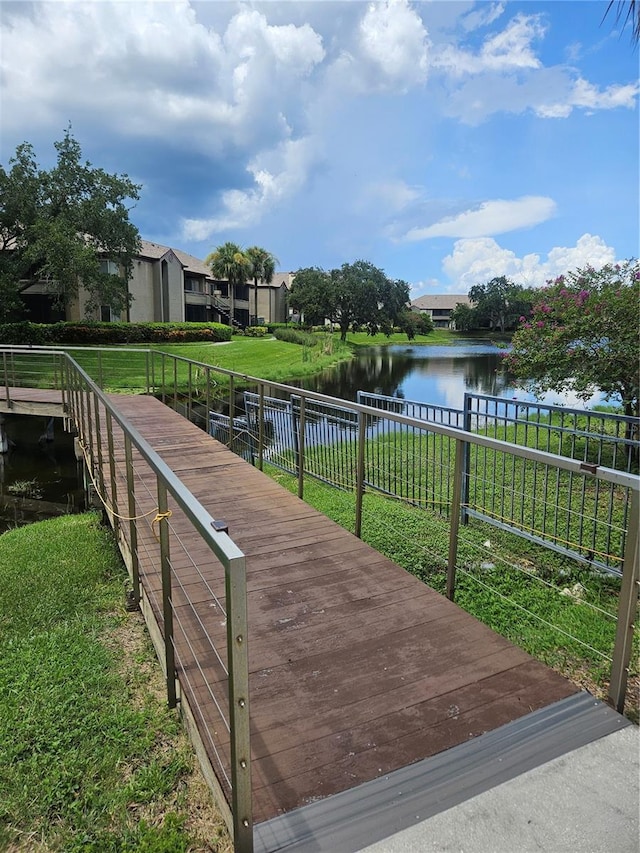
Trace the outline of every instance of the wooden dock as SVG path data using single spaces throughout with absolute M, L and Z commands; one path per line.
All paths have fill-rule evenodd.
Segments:
M 302 501 L 154 398 L 117 396 L 111 400 L 215 518 L 228 522 L 230 535 L 247 557 L 251 720 L 254 819 L 257 823 L 353 787 L 445 750 L 577 692 L 577 688 Z M 205 584 L 185 561 L 183 582 L 190 599 L 200 602 L 196 615 L 184 611 L 183 619 L 209 619 L 212 634 L 221 634 L 220 615 Z M 206 580 L 217 597 L 224 598 L 222 571 Z M 226 693 L 216 662 L 210 661 L 204 671 Z M 144 566 L 145 583 L 158 589 L 157 566 Z M 204 690 L 193 683 L 199 707 L 207 706 Z M 220 732 L 219 716 L 213 707 L 209 730 Z M 226 754 L 229 739 L 218 735 L 216 749 Z M 192 652 L 185 650 L 181 656 L 186 662 Z M 172 554 L 174 571 L 180 566 Z M 208 566 L 212 556 L 202 554 Z
M 263 823 L 360 786 L 467 743 L 578 693 L 578 688 L 518 648 L 298 498 L 159 401 L 151 397 L 117 395 L 109 398 L 215 518 L 224 520 L 247 561 L 253 804 L 255 824 Z M 173 592 L 177 623 L 194 631 L 206 631 L 224 641 L 224 622 L 218 603 L 225 600 L 223 571 L 203 544 L 189 542 L 189 559 L 172 550 L 172 568 L 180 580 Z M 206 678 L 226 699 L 226 676 L 219 662 L 199 642 L 183 643 L 181 630 L 176 631 L 176 655 L 184 694 L 199 713 L 193 717 L 212 768 L 229 761 L 229 737 L 205 683 Z M 157 541 L 150 520 L 140 533 L 141 577 L 157 623 L 162 627 Z M 155 480 L 135 484 L 140 511 L 152 510 L 156 500 Z M 170 521 L 178 539 L 189 535 L 190 526 L 177 511 Z M 114 455 L 123 458 L 120 443 Z

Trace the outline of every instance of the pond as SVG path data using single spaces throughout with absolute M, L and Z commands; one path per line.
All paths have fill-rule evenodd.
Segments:
M 344 399 L 355 400 L 358 390 L 420 402 L 462 409 L 465 392 L 470 392 L 529 401 L 534 399 L 533 395 L 515 386 L 513 379 L 501 370 L 504 350 L 488 342 L 469 340 L 450 346 L 395 345 L 362 349 L 352 361 L 342 363 L 319 376 L 307 378 L 296 384 L 300 387 Z M 596 394 L 586 403 L 573 396 L 550 393 L 540 398 L 545 403 L 583 409 L 603 401 L 602 394 Z
M 64 432 L 62 420 L 33 416 L 1 414 L 8 451 L 0 454 L 0 532 L 50 517 L 85 510 L 85 501 L 81 470 L 75 456 L 73 438 L 70 434 Z

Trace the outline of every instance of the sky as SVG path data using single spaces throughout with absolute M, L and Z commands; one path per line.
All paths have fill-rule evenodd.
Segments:
M 112 173 L 125 174 L 141 186 L 140 198 L 129 214 L 142 237 L 203 257 L 226 241 L 269 249 L 284 272 L 314 265 L 328 270 L 363 258 L 411 285 L 412 298 L 431 293 L 462 293 L 501 274 L 524 286 L 539 286 L 563 272 L 639 256 L 639 51 L 606 2 L 466 2 L 459 0 L 348 2 L 217 2 L 120 0 L 116 2 L 14 2 L 0 1 L 0 163 L 7 169 L 18 143 L 30 142 L 43 169 L 55 164 L 54 144 L 70 126 L 86 160 Z

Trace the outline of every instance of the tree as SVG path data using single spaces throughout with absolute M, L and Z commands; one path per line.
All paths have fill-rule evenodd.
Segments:
M 573 391 L 580 399 L 587 399 L 599 388 L 607 398 L 619 395 L 626 415 L 639 416 L 639 373 L 640 329 L 638 320 L 640 305 L 640 265 L 633 259 L 620 264 L 608 265 L 599 270 L 588 267 L 561 276 L 541 290 L 530 316 L 520 318 L 521 325 L 513 338 L 511 351 L 505 358 L 505 367 L 526 386 L 539 393 L 549 390 L 558 392 Z
M 329 318 L 340 326 L 341 340 L 345 341 L 349 327 L 366 326 L 372 334 L 380 330 L 388 334 L 409 300 L 409 287 L 406 282 L 389 280 L 383 271 L 369 262 L 359 260 L 351 264 L 343 264 L 341 268 L 332 270 L 330 274 L 333 292 L 333 315 Z
M 213 276 L 229 282 L 229 319 L 232 326 L 236 323 L 235 316 L 235 288 L 238 284 L 242 285 L 246 284 L 247 280 L 251 275 L 253 269 L 251 261 L 246 253 L 236 244 L 232 242 L 227 242 L 216 248 L 204 261 L 211 268 Z
M 614 6 L 616 6 L 616 13 L 615 18 L 617 24 L 621 21 L 623 29 L 630 23 L 632 27 L 632 43 L 637 45 L 640 41 L 640 4 L 634 0 L 610 0 L 604 15 L 603 20 L 606 18 Z
M 278 261 L 272 254 L 265 249 L 257 246 L 253 246 L 248 248 L 245 253 L 251 264 L 254 283 L 254 311 L 255 323 L 257 326 L 258 308 L 258 282 L 270 284 L 275 273 L 275 268 Z
M 398 318 L 397 324 L 401 331 L 405 332 L 409 340 L 413 340 L 417 334 L 426 335 L 433 331 L 433 322 L 428 314 L 405 308 Z
M 130 222 L 128 200 L 138 200 L 140 188 L 125 175 L 112 175 L 82 160 L 81 148 L 68 127 L 62 140 L 54 143 L 57 154 L 56 166 L 47 172 L 38 166 L 33 147 L 26 142 L 19 145 L 7 171 L 0 165 L 0 293 L 2 297 L 0 316 L 7 319 L 23 305 L 19 295 L 35 283 L 44 282 L 56 305 L 64 307 L 77 297 L 80 286 L 88 296 L 86 309 L 91 310 L 106 304 L 118 311 L 129 305 L 127 283 L 131 276 L 134 255 L 139 251 L 140 240 L 137 228 Z M 119 274 L 105 272 L 100 260 L 110 260 L 118 265 Z
M 288 299 L 289 306 L 302 315 L 306 324 L 311 326 L 324 324 L 325 319 L 330 319 L 334 313 L 334 296 L 331 280 L 329 273 L 318 267 L 300 268 L 295 274 Z
M 403 281 L 395 281 L 388 278 L 383 271 L 366 261 L 359 260 L 351 264 L 343 264 L 340 268 L 326 272 L 319 268 L 307 268 L 296 271 L 289 299 L 289 305 L 304 314 L 305 322 L 311 325 L 321 324 L 326 319 L 339 325 L 342 340 L 346 339 L 348 329 L 365 325 L 370 333 L 374 334 L 381 330 L 390 335 L 394 325 L 398 325 L 409 300 L 409 285 Z
M 464 303 L 458 303 L 451 313 L 450 319 L 457 331 L 470 331 L 476 329 L 478 326 L 477 316 L 474 308 Z

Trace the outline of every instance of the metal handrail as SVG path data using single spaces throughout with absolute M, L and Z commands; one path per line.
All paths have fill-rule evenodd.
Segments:
M 158 496 L 158 513 L 163 606 L 164 664 L 168 702 L 172 708 L 177 705 L 176 682 L 179 677 L 176 671 L 173 653 L 171 579 L 167 493 L 171 494 L 177 505 L 224 568 L 227 617 L 227 648 L 229 680 L 229 725 L 231 737 L 231 806 L 234 849 L 240 853 L 250 853 L 253 849 L 253 831 L 249 719 L 248 631 L 246 593 L 246 557 L 228 534 L 225 527 L 215 520 L 132 424 L 122 415 L 96 383 L 68 352 L 59 348 L 1 347 L 3 355 L 3 383 L 7 390 L 13 386 L 7 366 L 7 357 L 11 352 L 56 358 L 62 361 L 61 379 L 65 416 L 73 421 L 79 433 L 87 465 L 92 474 L 98 468 L 98 483 L 102 488 L 105 483 L 102 430 L 106 429 L 108 477 L 110 481 L 113 526 L 118 539 L 118 509 L 114 454 L 113 426 L 116 422 L 124 435 L 127 497 L 130 522 L 134 523 L 132 445 L 156 476 Z M 133 534 L 131 543 L 134 595 L 140 599 L 140 581 L 137 571 L 136 538 Z M 104 413 L 104 428 L 100 416 L 100 406 Z

